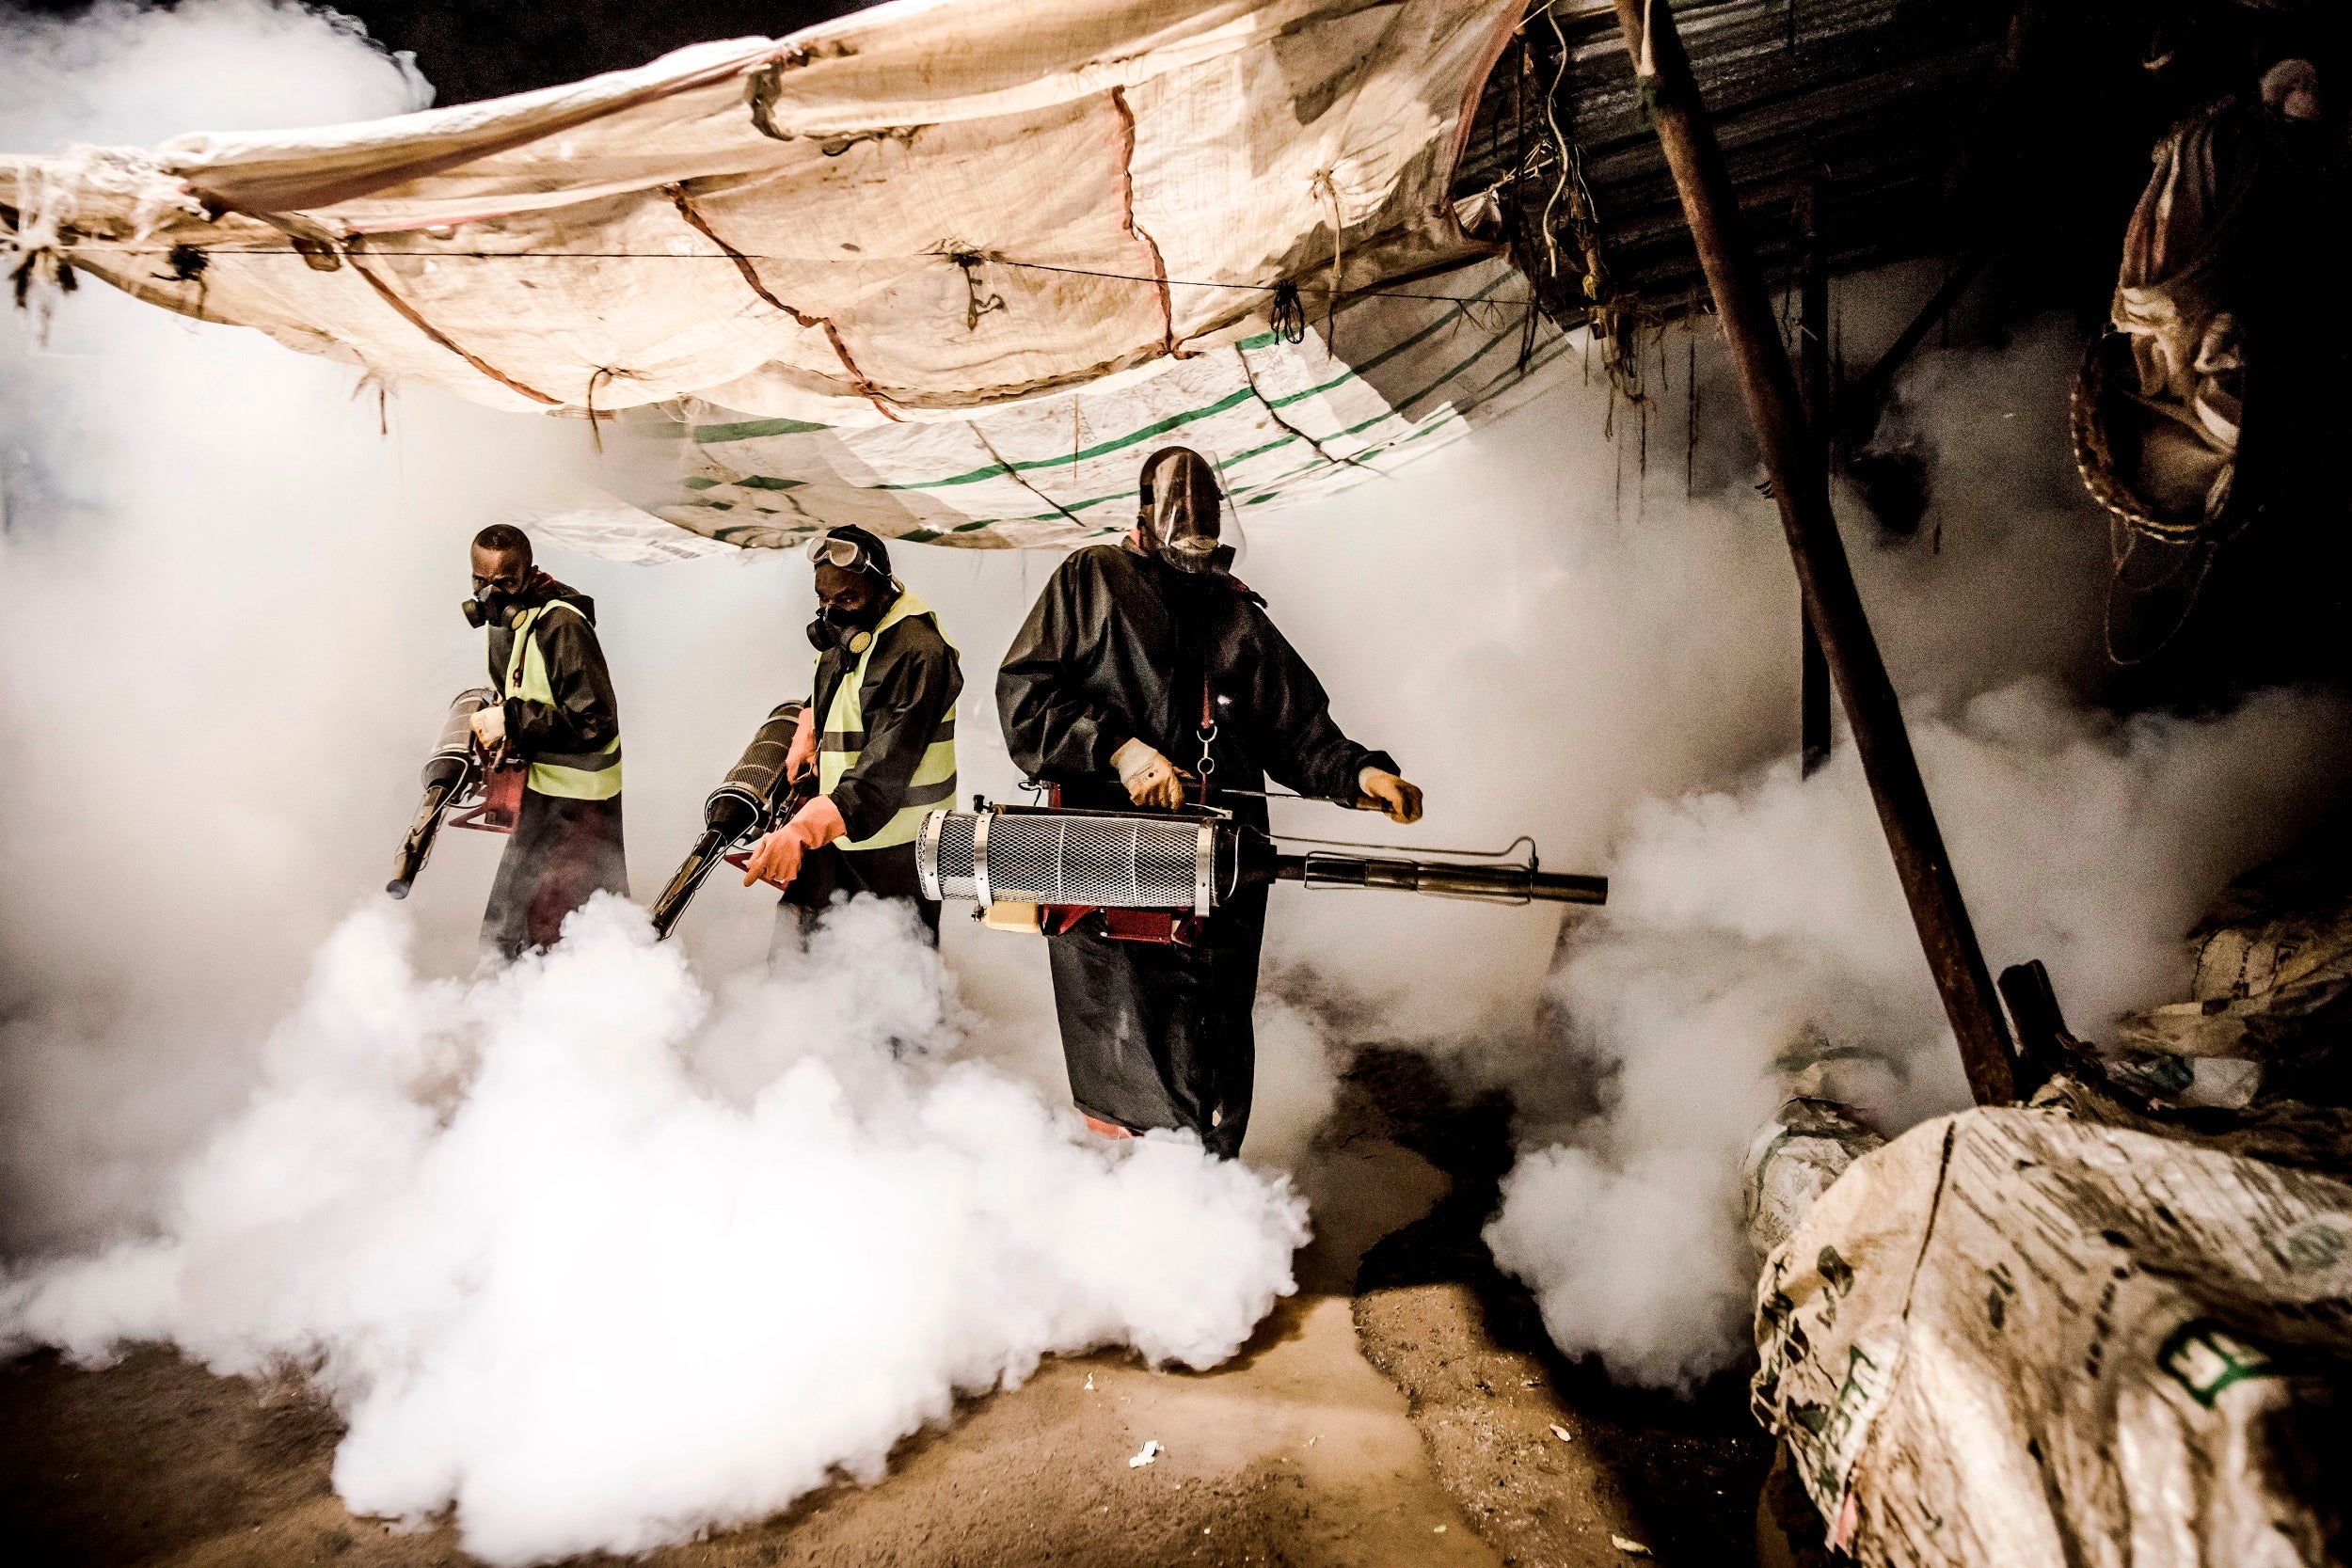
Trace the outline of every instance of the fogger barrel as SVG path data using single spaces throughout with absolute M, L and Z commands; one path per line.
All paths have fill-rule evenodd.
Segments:
M 1438 896 L 1515 904 L 1540 901 L 1599 905 L 1607 901 L 1607 878 L 1596 876 L 1545 873 L 1532 863 L 1460 863 L 1421 861 L 1393 857 L 1359 857 L 1320 854 L 1276 856 L 1276 879 L 1300 881 L 1311 887 L 1385 889 Z
M 451 704 L 438 737 L 421 770 L 422 800 L 398 855 L 386 892 L 395 899 L 405 898 L 426 863 L 437 840 L 446 807 L 463 798 L 481 771 L 470 728 L 478 711 L 499 701 L 497 691 L 485 687 L 461 692 Z
M 1383 889 L 1496 903 L 1559 902 L 1600 905 L 1607 899 L 1606 878 L 1542 872 L 1535 863 L 1449 862 L 1385 855 L 1287 854 L 1256 830 L 1218 817 L 1001 808 L 977 814 L 940 811 L 927 816 L 917 841 L 917 874 L 926 897 L 1062 906 L 1184 911 L 1205 916 L 1246 885 L 1293 879 L 1312 887 Z
M 666 938 L 708 876 L 730 849 L 765 830 L 791 796 L 792 786 L 786 774 L 788 754 L 804 704 L 794 700 L 775 706 L 726 778 L 705 799 L 705 829 L 652 908 L 652 922 L 658 940 Z

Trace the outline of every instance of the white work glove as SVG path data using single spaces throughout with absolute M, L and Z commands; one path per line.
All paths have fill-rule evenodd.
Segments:
M 1183 805 L 1188 776 L 1164 755 L 1141 740 L 1131 738 L 1114 751 L 1110 759 L 1134 805 L 1172 809 Z
M 502 705 L 489 705 L 477 710 L 470 721 L 471 730 L 476 739 L 485 752 L 495 755 L 502 746 L 506 737 L 504 717 Z
M 1359 785 L 1361 795 L 1396 822 L 1409 824 L 1418 821 L 1423 814 L 1422 793 L 1420 788 L 1397 775 L 1373 767 L 1366 767 L 1359 771 Z

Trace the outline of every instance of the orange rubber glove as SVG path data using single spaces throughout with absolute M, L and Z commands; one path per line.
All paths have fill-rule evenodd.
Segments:
M 744 886 L 764 880 L 781 889 L 787 888 L 797 875 L 805 853 L 846 836 L 846 823 L 829 796 L 818 796 L 802 808 L 790 821 L 763 837 L 749 859 Z

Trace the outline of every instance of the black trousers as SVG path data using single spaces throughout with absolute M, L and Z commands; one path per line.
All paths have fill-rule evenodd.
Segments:
M 621 796 L 598 801 L 548 796 L 527 789 L 522 794 L 517 824 L 499 864 L 481 930 L 481 943 L 510 961 L 529 949 L 552 947 L 559 939 L 564 919 L 601 890 L 628 897 Z
M 1047 941 L 1056 1004 L 1073 1101 L 1088 1116 L 1132 1129 L 1192 1129 L 1214 1154 L 1232 1159 L 1241 1150 L 1252 1104 L 1254 1074 L 1253 1007 L 1265 918 L 1266 889 L 1246 889 L 1208 919 L 1200 944 L 1188 947 L 1114 940 L 1081 928 Z
M 788 942 L 796 950 L 804 945 L 809 933 L 837 895 L 845 897 L 861 893 L 886 899 L 901 899 L 913 904 L 932 946 L 937 946 L 941 916 L 941 903 L 922 897 L 915 862 L 915 846 L 912 843 L 884 848 L 850 851 L 831 844 L 805 854 L 799 873 L 782 896 L 771 956 L 784 952 Z

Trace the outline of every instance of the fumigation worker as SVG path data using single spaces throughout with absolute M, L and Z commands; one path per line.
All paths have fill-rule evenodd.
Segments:
M 1076 809 L 1172 809 L 1204 800 L 1263 831 L 1264 800 L 1227 790 L 1264 790 L 1267 776 L 1302 794 L 1374 802 L 1400 823 L 1422 816 L 1422 791 L 1400 777 L 1392 758 L 1351 741 L 1331 720 L 1326 690 L 1265 613 L 1264 601 L 1232 576 L 1223 494 L 1214 467 L 1194 450 L 1170 446 L 1144 461 L 1138 525 L 1122 546 L 1078 549 L 1055 572 L 1007 655 L 997 681 L 997 704 L 1014 766 L 1058 788 L 1061 804 Z M 1113 937 L 1099 911 L 1048 943 L 1056 1004 L 1073 1101 L 1099 1132 L 1193 1129 L 1216 1154 L 1237 1155 L 1248 1127 L 1255 1069 L 1252 1015 L 1268 890 L 1246 888 L 1197 927 L 1178 922 L 1173 942 Z
M 935 612 L 894 577 L 885 545 L 865 529 L 835 527 L 810 543 L 818 613 L 806 629 L 818 651 L 813 687 L 786 766 L 795 779 L 814 769 L 817 795 L 786 824 L 761 839 L 749 861 L 746 883 L 761 879 L 786 890 L 776 929 L 778 949 L 800 941 L 834 896 L 862 894 L 911 902 L 934 945 L 938 938 L 940 904 L 921 897 L 914 846 L 924 816 L 951 804 L 956 793 L 955 705 L 962 685 L 958 652 L 940 628 Z
M 527 766 L 518 820 L 497 870 L 482 929 L 482 942 L 508 958 L 557 942 L 564 918 L 600 890 L 628 896 L 624 847 L 621 744 L 613 687 L 595 628 L 595 601 L 534 567 L 532 543 L 521 530 L 502 523 L 481 531 L 471 547 L 473 599 L 465 607 L 469 623 L 487 627 L 487 672 L 503 703 L 484 707 L 472 720 L 475 737 L 495 761 Z

